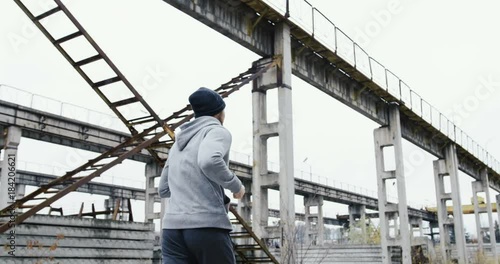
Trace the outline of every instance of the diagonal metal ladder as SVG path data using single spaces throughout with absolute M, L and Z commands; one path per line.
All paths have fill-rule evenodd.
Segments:
M 276 259 L 271 253 L 268 249 L 264 242 L 258 238 L 252 230 L 252 229 L 237 212 L 234 207 L 230 206 L 230 211 L 234 216 L 236 218 L 231 219 L 231 223 L 235 226 L 242 231 L 234 231 L 230 233 L 230 237 L 231 237 L 233 241 L 241 240 L 246 242 L 238 244 L 234 243 L 234 247 L 236 254 L 236 262 L 245 264 L 254 263 L 279 263 Z
M 66 59 L 71 65 L 91 87 L 126 126 L 133 135 L 139 134 L 138 126 L 150 126 L 157 123 L 162 124 L 162 120 L 145 101 L 133 86 L 87 32 L 83 27 L 60 0 L 54 0 L 55 7 L 40 14 L 34 16 L 32 13 L 21 0 L 13 0 Z M 77 30 L 62 37 L 56 39 L 41 22 L 59 14 L 66 17 L 68 22 L 72 24 L 72 28 Z M 92 49 L 93 54 L 88 57 L 75 61 L 64 45 L 76 40 L 83 41 Z M 98 81 L 93 81 L 85 70 L 85 66 L 103 62 L 111 70 L 112 75 Z M 128 117 L 122 109 L 127 106 L 130 107 L 142 107 L 147 112 L 144 116 L 136 117 Z M 110 100 L 105 93 L 105 89 L 115 89 L 115 92 L 120 92 L 123 94 L 132 94 L 132 96 L 115 101 Z M 152 151 L 148 150 L 155 160 L 161 161 L 158 151 Z M 105 87 L 113 84 L 123 84 L 121 85 L 112 87 Z

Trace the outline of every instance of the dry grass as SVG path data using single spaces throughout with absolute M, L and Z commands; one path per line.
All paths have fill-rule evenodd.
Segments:
M 499 261 L 495 262 L 494 258 L 489 256 L 487 256 L 479 250 L 471 256 L 469 256 L 469 258 L 470 262 L 467 264 L 499 264 Z M 441 258 L 437 259 L 431 259 L 430 262 L 432 264 L 454 264 L 458 262 L 450 261 L 452 260 L 445 262 Z

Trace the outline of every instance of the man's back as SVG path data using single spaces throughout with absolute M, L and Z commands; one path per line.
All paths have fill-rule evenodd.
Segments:
M 163 222 L 163 227 L 172 229 L 195 228 L 211 227 L 231 230 L 231 225 L 228 218 L 224 203 L 224 192 L 221 185 L 226 185 L 231 189 L 238 191 L 240 187 L 239 181 L 230 170 L 219 170 L 216 163 L 218 159 L 224 162 L 223 166 L 227 168 L 229 147 L 231 143 L 231 134 L 214 117 L 203 116 L 189 123 L 182 127 L 176 142 L 170 150 L 168 165 L 168 182 L 171 194 L 170 201 Z M 215 174 L 216 178 L 210 177 Z
M 183 125 L 169 153 L 169 157 L 162 173 L 158 190 L 161 198 L 170 198 L 163 217 L 162 244 L 162 264 L 234 264 L 235 260 L 232 242 L 229 236 L 229 232 L 232 228 L 226 211 L 224 189 L 228 189 L 233 193 L 233 197 L 239 199 L 244 196 L 245 190 L 240 181 L 228 167 L 228 159 L 231 142 L 231 134 L 222 126 L 225 118 L 225 104 L 221 96 L 212 90 L 202 87 L 189 96 L 189 101 L 195 114 L 195 120 Z

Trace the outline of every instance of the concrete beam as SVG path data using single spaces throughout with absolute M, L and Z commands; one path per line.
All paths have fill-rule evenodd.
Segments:
M 129 138 L 130 134 L 120 132 L 115 130 L 76 120 L 30 108 L 25 107 L 0 100 L 0 128 L 13 125 L 21 127 L 22 131 L 22 137 L 38 140 L 84 150 L 102 153 L 114 147 Z M 152 159 L 145 149 L 138 154 L 132 156 L 131 159 L 142 162 L 147 162 Z
M 126 199 L 140 200 L 143 201 L 145 200 L 145 193 L 144 189 L 117 185 L 97 182 L 93 181 L 83 185 L 76 190 L 76 192 L 79 192 L 107 196 L 118 197 Z M 17 173 L 17 178 L 18 184 L 26 185 L 31 186 L 40 186 L 49 182 L 59 177 L 60 176 L 55 176 L 36 172 L 32 172 L 19 170 Z M 159 196 L 155 196 L 155 202 L 160 202 Z M 54 188 L 62 189 L 65 187 L 63 186 L 58 186 Z

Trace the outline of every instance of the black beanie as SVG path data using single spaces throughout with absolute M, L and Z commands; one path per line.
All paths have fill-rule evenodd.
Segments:
M 201 87 L 196 91 L 189 96 L 189 101 L 195 114 L 195 118 L 203 116 L 213 116 L 221 112 L 226 106 L 224 101 L 220 95 L 214 91 L 205 87 Z

